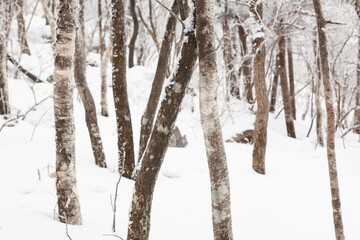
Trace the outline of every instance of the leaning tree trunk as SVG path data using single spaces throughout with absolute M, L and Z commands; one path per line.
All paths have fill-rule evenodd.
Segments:
M 342 219 L 341 206 L 340 195 L 338 181 L 336 162 L 335 147 L 335 117 L 333 105 L 332 93 L 332 89 L 330 81 L 329 67 L 328 62 L 327 42 L 325 29 L 326 27 L 326 21 L 322 14 L 321 5 L 319 0 L 313 0 L 317 23 L 318 31 L 318 36 L 320 55 L 322 76 L 324 88 L 327 117 L 327 154 L 329 169 L 330 183 L 332 202 L 333 212 L 332 210 L 335 232 L 336 240 L 344 240 L 345 238 Z
M 107 96 L 107 65 L 111 54 L 112 48 L 112 40 L 110 36 L 109 42 L 103 57 L 101 60 L 101 106 L 101 112 L 102 116 L 108 117 L 109 115 L 108 111 Z
M 246 57 L 241 67 L 242 68 L 243 80 L 245 84 L 245 93 L 246 99 L 248 103 L 253 103 L 254 101 L 252 91 L 251 71 L 250 67 L 251 63 L 251 62 L 248 55 L 247 57 L 247 35 L 244 28 L 240 23 L 238 27 L 239 36 L 241 43 L 241 53 L 242 57 Z
M 135 167 L 133 139 L 131 117 L 127 94 L 126 71 L 126 48 L 125 17 L 124 0 L 112 0 L 112 39 L 113 43 L 112 66 L 112 84 L 117 124 L 118 146 L 118 150 L 119 172 L 123 174 L 124 177 L 131 179 Z
M 293 119 L 294 120 L 296 120 L 296 113 L 295 94 L 295 88 L 294 77 L 293 60 L 293 56 L 292 52 L 291 41 L 289 37 L 287 40 L 287 50 L 288 62 L 289 80 L 289 89 L 291 108 L 292 111 L 291 111 Z
M 57 178 L 56 185 L 58 201 L 58 206 L 60 221 L 69 224 L 81 224 L 80 206 L 77 193 L 75 163 L 75 132 L 73 114 L 73 86 L 71 81 L 73 69 L 73 59 L 75 43 L 75 19 L 77 14 L 78 0 L 60 0 L 58 6 L 57 35 L 55 50 L 55 69 L 53 78 L 55 82 L 54 89 L 54 113 L 56 136 L 56 174 Z
M 146 148 L 148 140 L 151 134 L 155 116 L 156 110 L 157 109 L 164 82 L 167 72 L 167 68 L 169 61 L 171 50 L 172 43 L 174 38 L 176 23 L 177 19 L 171 14 L 168 19 L 168 20 L 159 55 L 157 67 L 149 98 L 147 104 L 146 109 L 142 117 L 141 122 L 140 138 L 138 159 L 140 160 Z M 176 2 L 178 0 L 174 0 L 172 7 L 172 11 L 174 14 L 178 14 L 178 6 Z
M 212 0 L 196 0 L 196 7 L 197 11 L 196 22 L 196 34 L 198 42 L 199 54 L 199 67 L 200 71 L 199 90 L 201 122 L 205 143 L 210 177 L 211 189 L 212 215 L 213 232 L 215 240 L 233 240 L 232 229 L 230 195 L 230 185 L 225 152 L 220 121 L 218 116 L 217 97 L 217 93 L 218 85 L 217 80 L 218 76 L 216 60 L 215 37 L 213 23 L 214 14 L 213 9 L 214 4 Z
M 252 43 L 253 47 L 253 51 L 255 55 L 253 62 L 253 80 L 255 88 L 255 93 L 257 101 L 257 108 L 254 132 L 253 166 L 253 169 L 257 172 L 261 174 L 265 174 L 265 157 L 267 141 L 267 130 L 269 105 L 267 96 L 267 92 L 265 78 L 265 57 L 266 53 L 264 41 L 264 33 L 262 23 L 262 4 L 259 0 L 255 1 L 250 0 L 250 14 L 253 19 L 256 28 L 253 33 L 255 38 L 254 38 Z
M 9 97 L 8 91 L 7 72 L 7 32 L 9 32 L 11 22 L 10 9 L 10 4 L 11 4 L 10 0 L 3 0 L 0 4 L 0 30 L 0 45 L 0 115 L 10 114 Z
M 276 99 L 277 95 L 277 91 L 279 76 L 279 54 L 276 55 L 275 67 L 273 79 L 273 82 L 271 90 L 270 108 L 269 111 L 272 113 L 276 112 L 275 111 Z
M 85 118 L 91 142 L 93 153 L 95 160 L 97 166 L 106 168 L 105 156 L 103 148 L 102 141 L 99 129 L 97 120 L 95 103 L 87 84 L 86 77 L 86 60 L 84 56 L 84 48 L 85 48 L 83 39 L 85 36 L 81 33 L 81 29 L 84 25 L 84 19 L 83 15 L 84 7 L 84 0 L 80 0 L 80 8 L 79 21 L 80 28 L 77 32 L 76 37 L 75 47 L 74 68 L 74 75 L 75 83 L 85 110 Z
M 25 22 L 23 14 L 23 0 L 17 0 L 16 3 L 18 13 L 17 14 L 18 32 L 18 39 L 21 50 L 21 53 L 29 55 L 31 55 L 28 43 L 26 37 Z
M 179 113 L 182 101 L 194 70 L 197 57 L 197 45 L 195 35 L 195 9 L 192 18 L 193 19 L 191 27 L 187 31 L 185 35 L 188 40 L 184 42 L 181 53 L 181 57 L 178 64 L 178 70 L 172 76 L 170 83 L 165 90 L 166 95 L 161 104 L 150 140 L 143 157 L 139 163 L 140 169 L 136 177 L 135 187 L 135 191 L 133 195 L 132 204 L 130 215 L 130 223 L 128 229 L 128 233 L 127 240 L 147 240 L 149 236 L 150 226 L 150 218 L 152 199 L 157 177 L 165 155 L 167 150 L 169 140 L 173 130 L 178 113 Z
M 138 34 L 139 28 L 139 24 L 136 13 L 135 8 L 135 4 L 136 6 L 135 0 L 130 0 L 130 12 L 132 17 L 133 23 L 133 32 L 129 45 L 129 64 L 128 62 L 129 68 L 132 68 L 134 65 L 134 61 L 135 45 Z
M 316 126 L 317 142 L 322 148 L 324 145 L 324 143 L 322 131 L 322 119 L 323 113 L 320 100 L 321 88 L 321 74 L 320 57 L 317 50 L 317 41 L 315 40 L 313 44 L 314 52 L 314 56 L 316 64 L 316 78 L 315 93 L 315 97 L 316 117 Z
M 285 43 L 285 39 L 283 35 L 280 35 L 279 40 L 279 60 L 280 76 L 280 80 L 282 95 L 284 108 L 285 118 L 286 124 L 287 134 L 289 137 L 296 138 L 295 130 L 292 115 L 292 110 L 291 106 L 290 97 L 287 80 L 286 68 L 285 57 L 285 50 L 286 48 Z

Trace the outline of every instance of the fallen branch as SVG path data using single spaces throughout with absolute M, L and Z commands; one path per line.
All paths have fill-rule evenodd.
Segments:
M 9 55 L 7 55 L 7 59 L 21 72 L 25 75 L 35 83 L 39 83 L 44 82 L 44 81 L 40 79 L 33 74 L 28 71 L 19 64 L 14 58 Z

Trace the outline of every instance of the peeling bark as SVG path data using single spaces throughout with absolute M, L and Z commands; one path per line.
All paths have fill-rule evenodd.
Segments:
M 56 186 L 58 201 L 58 206 L 60 221 L 64 223 L 78 225 L 82 223 L 76 184 L 75 157 L 75 132 L 73 114 L 73 85 L 71 80 L 73 69 L 73 59 L 75 43 L 75 25 L 76 11 L 78 4 L 78 0 L 60 0 L 58 7 L 57 34 L 55 52 L 55 69 L 53 78 L 55 82 L 54 87 L 54 113 L 56 136 Z
M 265 61 L 266 51 L 264 43 L 263 29 L 262 22 L 262 5 L 261 1 L 254 1 L 250 0 L 250 16 L 253 18 L 256 29 L 254 33 L 256 37 L 252 40 L 253 50 L 255 56 L 253 62 L 253 80 L 255 88 L 255 93 L 257 101 L 257 108 L 254 131 L 254 138 L 253 161 L 253 169 L 257 172 L 261 174 L 265 174 L 265 159 L 267 140 L 267 129 L 269 110 L 269 105 L 267 96 L 267 92 L 265 78 Z
M 125 177 L 131 179 L 135 167 L 133 139 L 131 117 L 127 93 L 126 70 L 126 44 L 124 0 L 112 0 L 112 39 L 113 43 L 112 66 L 112 84 L 117 124 L 118 146 L 118 162 L 119 172 Z
M 332 89 L 330 81 L 330 77 L 328 60 L 327 43 L 325 28 L 326 28 L 326 21 L 322 14 L 321 5 L 319 0 L 313 0 L 317 23 L 318 31 L 318 36 L 320 55 L 322 76 L 324 88 L 325 96 L 325 100 L 327 116 L 327 154 L 329 170 L 330 184 L 332 204 L 333 209 L 332 209 L 335 232 L 336 240 L 344 240 L 345 238 L 343 226 L 341 208 L 340 193 L 339 189 L 337 171 L 335 149 L 335 118 L 332 95 Z
M 200 76 L 199 87 L 200 109 L 201 121 L 205 143 L 210 177 L 211 189 L 212 217 L 213 231 L 215 240 L 233 239 L 231 214 L 230 193 L 230 186 L 226 158 L 221 127 L 218 114 L 217 99 L 217 93 L 218 85 L 217 80 L 218 76 L 216 60 L 215 37 L 213 24 L 214 12 L 214 4 L 212 0 L 196 0 L 197 15 L 196 20 L 196 33 L 198 41 L 199 55 L 199 62 Z
M 295 130 L 293 121 L 291 104 L 289 90 L 287 80 L 286 68 L 285 55 L 285 49 L 286 49 L 284 36 L 280 34 L 279 41 L 279 57 L 280 75 L 280 79 L 282 95 L 284 108 L 285 118 L 286 124 L 287 134 L 289 137 L 296 138 Z
M 95 103 L 91 93 L 88 87 L 86 79 L 86 60 L 84 56 L 84 50 L 85 48 L 83 39 L 85 36 L 81 34 L 85 32 L 80 30 L 84 27 L 83 11 L 84 9 L 84 0 L 80 0 L 80 8 L 79 21 L 80 28 L 76 34 L 75 46 L 74 67 L 74 77 L 76 86 L 85 110 L 85 119 L 89 134 L 96 165 L 100 167 L 106 168 L 105 156 L 103 148 L 102 141 L 98 124 L 97 120 Z
M 159 171 L 166 153 L 170 137 L 185 94 L 186 89 L 189 83 L 194 70 L 197 57 L 197 45 L 195 35 L 195 15 L 193 20 L 191 29 L 190 27 L 185 35 L 188 40 L 184 42 L 181 54 L 181 58 L 178 64 L 178 70 L 173 75 L 169 85 L 165 89 L 165 97 L 161 104 L 150 140 L 140 164 L 140 169 L 136 177 L 135 187 L 135 191 L 133 195 L 132 204 L 130 215 L 130 223 L 128 229 L 128 233 L 127 240 L 147 240 L 149 236 L 150 226 L 150 218 L 152 199 L 156 181 Z
M 170 15 L 167 23 L 159 55 L 157 67 L 149 98 L 147 104 L 146 109 L 142 117 L 141 122 L 140 138 L 138 159 L 140 160 L 146 148 L 149 138 L 151 134 L 155 116 L 156 110 L 157 109 L 164 82 L 167 72 L 167 68 L 169 61 L 171 52 L 172 44 L 174 39 L 176 23 L 177 20 L 174 16 Z M 172 8 L 173 13 L 178 14 L 178 6 L 176 0 L 173 1 Z

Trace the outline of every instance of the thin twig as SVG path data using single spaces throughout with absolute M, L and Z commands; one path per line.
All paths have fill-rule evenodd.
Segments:
M 177 14 L 176 14 L 171 10 L 168 8 L 163 4 L 159 1 L 158 0 L 154 0 L 164 8 L 174 17 L 182 24 L 183 30 L 186 28 L 184 22 L 179 18 Z

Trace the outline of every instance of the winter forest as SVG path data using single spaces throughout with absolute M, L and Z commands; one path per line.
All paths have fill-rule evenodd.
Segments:
M 64 0 L 0 0 L 0 240 L 34 239 L 39 240 L 97 240 L 104 239 L 143 240 L 331 240 L 360 240 L 360 0 Z

